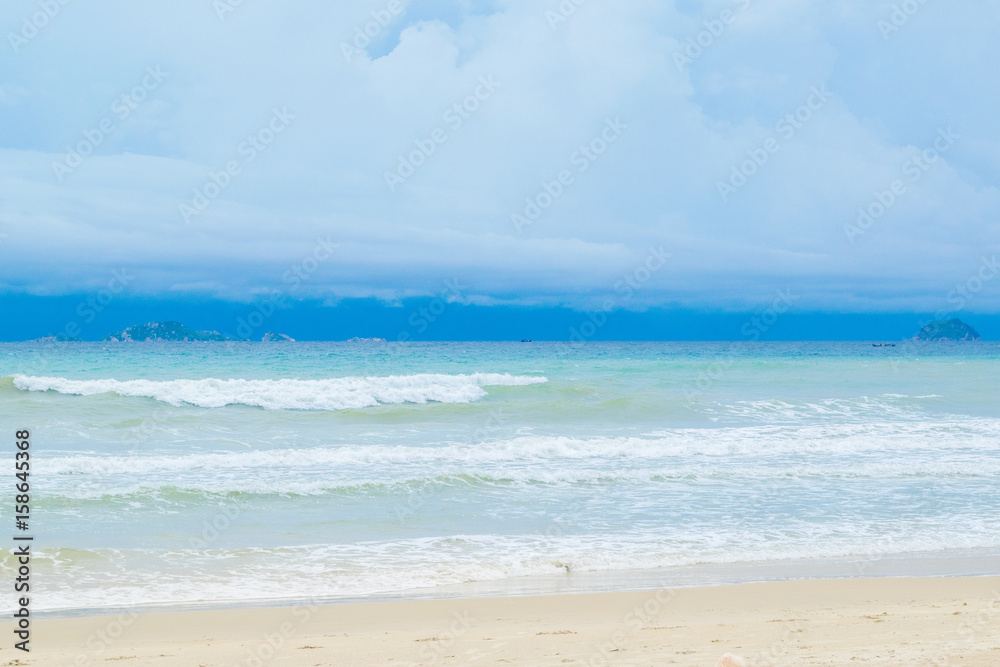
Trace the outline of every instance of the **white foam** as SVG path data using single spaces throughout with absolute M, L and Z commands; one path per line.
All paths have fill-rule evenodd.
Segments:
M 102 475 L 190 471 L 200 469 L 222 470 L 333 467 L 352 466 L 382 468 L 387 465 L 496 464 L 510 463 L 537 464 L 614 461 L 623 465 L 630 463 L 645 466 L 655 459 L 683 459 L 686 464 L 690 456 L 763 457 L 809 454 L 832 455 L 907 453 L 994 452 L 1000 432 L 1000 420 L 983 420 L 958 423 L 886 424 L 792 427 L 742 427 L 711 429 L 672 429 L 652 432 L 644 436 L 580 438 L 564 436 L 525 436 L 485 442 L 428 444 L 423 446 L 356 444 L 323 447 L 264 449 L 253 451 L 201 452 L 172 455 L 94 455 L 49 456 L 37 463 L 49 475 L 84 473 Z
M 348 544 L 318 544 L 262 548 L 185 548 L 168 551 L 100 549 L 96 550 L 42 550 L 33 559 L 40 574 L 39 593 L 41 609 L 97 607 L 152 603 L 210 602 L 377 594 L 467 582 L 499 580 L 511 577 L 564 574 L 567 568 L 575 572 L 608 572 L 703 564 L 732 564 L 807 558 L 857 557 L 866 559 L 898 554 L 1000 548 L 1000 532 L 983 530 L 963 517 L 956 517 L 955 525 L 945 530 L 933 525 L 884 527 L 888 532 L 872 535 L 856 525 L 811 526 L 805 522 L 786 527 L 780 540 L 764 539 L 752 529 L 725 536 L 681 530 L 597 535 L 564 534 L 559 525 L 545 534 L 481 535 L 467 534 Z
M 668 479 L 698 480 L 825 479 L 925 477 L 938 479 L 1000 475 L 1000 464 L 993 455 L 1000 432 L 1000 421 L 986 420 L 955 423 L 903 423 L 662 430 L 635 437 L 574 438 L 563 436 L 527 436 L 482 442 L 415 445 L 393 444 L 350 444 L 310 447 L 167 454 L 102 455 L 94 453 L 46 456 L 36 463 L 51 495 L 73 498 L 138 496 L 169 490 L 211 494 L 233 492 L 265 494 L 319 495 L 350 489 L 438 483 L 502 485 L 553 484 L 557 485 L 608 482 L 647 484 Z
M 880 395 L 821 399 L 812 401 L 801 401 L 777 399 L 757 400 L 741 400 L 726 404 L 714 402 L 692 407 L 703 414 L 724 417 L 735 417 L 751 421 L 771 423 L 791 423 L 820 420 L 828 421 L 833 419 L 852 421 L 874 419 L 924 419 L 926 415 L 922 402 L 942 397 L 936 394 L 916 396 L 893 393 L 885 393 Z
M 274 380 L 221 379 L 133 380 L 120 381 L 113 379 L 73 380 L 57 377 L 14 376 L 14 386 L 24 391 L 54 391 L 59 393 L 86 396 L 113 392 L 121 396 L 152 398 L 176 406 L 184 404 L 213 408 L 236 404 L 274 409 L 321 410 L 357 409 L 383 404 L 439 402 L 444 403 L 469 403 L 486 396 L 483 386 L 521 386 L 548 382 L 546 377 L 488 373 L 478 373 L 469 375 L 421 374 L 401 376 L 367 377 L 348 377 L 317 380 L 282 379 Z
M 868 480 L 882 484 L 893 481 L 932 480 L 936 483 L 965 484 L 978 478 L 983 482 L 1000 478 L 1000 463 L 969 463 L 867 463 L 845 468 L 836 465 L 758 466 L 733 465 L 725 466 L 691 465 L 645 469 L 601 470 L 590 468 L 571 468 L 552 471 L 505 467 L 494 470 L 437 473 L 431 469 L 421 473 L 397 471 L 390 474 L 334 477 L 334 469 L 321 479 L 305 479 L 295 471 L 271 469 L 268 475 L 247 476 L 187 474 L 182 478 L 163 477 L 136 482 L 106 483 L 74 478 L 69 485 L 45 488 L 48 497 L 76 500 L 127 499 L 156 504 L 172 493 L 214 496 L 237 493 L 244 494 L 294 496 L 321 496 L 339 492 L 409 494 L 435 487 L 467 490 L 469 486 L 516 488 L 544 486 L 567 487 L 579 485 L 614 484 L 636 490 L 644 488 L 653 490 L 667 480 L 687 484 L 736 484 L 745 489 L 764 482 L 787 484 L 796 480 L 808 480 L 810 484 L 830 486 L 844 480 Z

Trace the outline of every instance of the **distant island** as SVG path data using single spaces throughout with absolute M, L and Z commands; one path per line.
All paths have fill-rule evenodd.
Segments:
M 263 342 L 295 342 L 295 339 L 285 334 L 270 332 L 266 332 L 263 336 L 261 340 Z
M 172 321 L 152 322 L 142 325 L 132 326 L 104 337 L 101 341 L 110 342 L 180 341 L 229 341 L 240 340 L 225 336 L 215 331 L 200 331 L 194 330 L 179 322 Z
M 229 336 L 214 330 L 195 330 L 178 321 L 162 321 L 130 326 L 122 330 L 111 333 L 100 340 L 104 342 L 254 342 L 248 339 Z M 982 341 L 981 336 L 973 327 L 956 318 L 932 321 L 925 326 L 911 339 L 930 342 L 941 341 Z M 84 342 L 80 339 L 63 334 L 51 334 L 25 342 L 44 343 Z M 268 331 L 262 335 L 259 342 L 272 343 L 297 342 L 295 338 L 283 333 Z M 345 341 L 349 343 L 385 343 L 387 339 L 376 337 L 355 337 Z M 876 347 L 895 347 L 895 343 L 871 343 Z M 532 342 L 530 339 L 521 339 L 522 343 Z
M 975 329 L 969 325 L 957 319 L 937 320 L 924 326 L 915 338 L 926 341 L 980 341 L 981 337 Z
M 195 330 L 177 321 L 164 321 L 132 326 L 104 337 L 101 341 L 108 342 L 176 342 L 235 341 L 250 342 L 245 339 L 230 337 L 215 331 Z M 262 342 L 295 342 L 294 338 L 282 333 L 266 332 L 261 339 Z M 63 336 L 40 338 L 41 343 L 53 340 L 65 341 L 74 340 Z

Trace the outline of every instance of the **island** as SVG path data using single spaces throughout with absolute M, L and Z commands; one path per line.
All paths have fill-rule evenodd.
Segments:
M 61 334 L 55 334 L 41 337 L 28 342 L 44 343 L 63 342 L 81 342 L 81 339 Z
M 101 341 L 110 342 L 136 342 L 159 341 L 233 341 L 238 339 L 225 336 L 216 331 L 200 331 L 194 330 L 179 322 L 173 321 L 153 322 L 142 325 L 132 326 L 104 337 Z
M 924 341 L 980 341 L 981 337 L 975 329 L 959 319 L 938 320 L 933 321 L 924 326 L 915 338 Z
M 266 332 L 263 336 L 261 340 L 263 342 L 295 342 L 295 339 L 285 334 L 272 332 Z

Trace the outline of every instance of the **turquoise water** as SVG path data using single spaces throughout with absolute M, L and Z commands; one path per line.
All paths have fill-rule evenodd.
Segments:
M 36 609 L 100 608 L 135 604 L 222 602 L 326 596 L 362 596 L 523 576 L 661 569 L 669 579 L 670 568 L 763 561 L 1000 553 L 1000 346 L 995 342 L 877 349 L 866 343 L 589 343 L 578 348 L 555 343 L 434 343 L 402 345 L 371 343 L 165 343 L 0 344 L 0 424 L 12 437 L 16 428 L 32 430 L 33 533 L 36 540 Z

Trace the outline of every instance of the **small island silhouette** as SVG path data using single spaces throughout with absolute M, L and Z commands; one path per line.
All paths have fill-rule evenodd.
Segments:
M 222 335 L 216 331 L 200 331 L 194 330 L 177 321 L 166 321 L 164 322 L 152 322 L 145 324 L 132 326 L 105 336 L 101 341 L 110 342 L 180 341 L 226 341 L 239 340 Z
M 215 331 L 195 330 L 177 321 L 164 321 L 132 326 L 104 337 L 101 341 L 108 342 L 136 342 L 183 341 L 193 342 L 206 341 L 242 341 L 246 339 L 230 337 Z M 266 332 L 261 339 L 262 342 L 294 342 L 293 338 L 285 334 L 270 332 Z
M 933 321 L 924 326 L 914 339 L 926 341 L 980 341 L 981 337 L 974 328 L 957 318 Z

